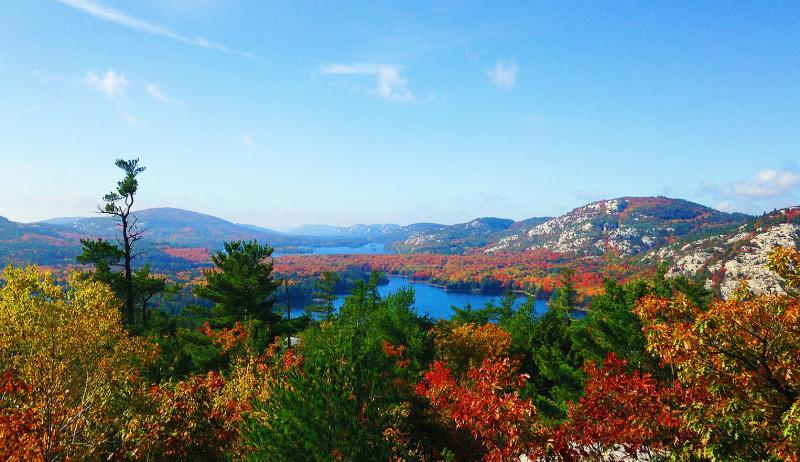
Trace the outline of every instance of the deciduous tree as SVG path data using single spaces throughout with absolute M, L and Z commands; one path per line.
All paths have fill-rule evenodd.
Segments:
M 142 338 L 131 338 L 123 328 L 117 300 L 108 286 L 95 280 L 71 277 L 67 288 L 58 285 L 50 274 L 40 272 L 33 267 L 21 268 L 7 267 L 3 274 L 6 283 L 0 291 L 0 370 L 9 372 L 18 381 L 25 384 L 24 399 L 9 401 L 4 398 L 0 404 L 6 412 L 32 413 L 34 431 L 40 455 L 47 461 L 64 459 L 83 460 L 114 454 L 120 449 L 128 393 L 138 385 L 139 369 L 155 361 L 156 349 Z
M 688 386 L 705 392 L 707 399 L 686 407 L 684 415 L 688 426 L 698 432 L 706 445 L 707 454 L 723 458 L 764 459 L 772 455 L 795 459 L 800 456 L 800 447 L 796 432 L 796 411 L 800 397 L 800 299 L 789 296 L 753 296 L 743 284 L 732 299 L 715 301 L 706 309 L 699 308 L 682 293 L 668 299 L 647 296 L 634 309 L 642 320 L 649 350 L 660 357 L 664 363 L 677 369 L 679 379 Z M 787 253 L 793 257 L 798 251 L 773 252 L 772 267 L 781 270 L 791 269 L 792 265 L 783 264 L 780 259 Z

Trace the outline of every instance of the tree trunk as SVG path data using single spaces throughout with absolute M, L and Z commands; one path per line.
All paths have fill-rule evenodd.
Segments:
M 134 316 L 134 298 L 133 283 L 131 265 L 131 244 L 128 230 L 127 213 L 121 216 L 122 220 L 124 251 L 125 295 L 125 317 L 128 324 L 133 325 L 135 321 Z

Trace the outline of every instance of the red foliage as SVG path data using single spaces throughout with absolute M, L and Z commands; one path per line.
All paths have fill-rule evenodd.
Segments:
M 584 390 L 585 396 L 571 406 L 567 422 L 556 429 L 552 438 L 555 451 L 565 460 L 638 460 L 642 456 L 649 460 L 655 455 L 663 454 L 678 446 L 683 446 L 693 440 L 694 434 L 682 428 L 681 406 L 693 399 L 690 393 L 676 382 L 668 384 L 660 383 L 648 374 L 626 372 L 627 363 L 613 353 L 609 353 L 601 370 L 592 361 L 585 366 L 584 371 L 587 377 Z
M 37 416 L 34 410 L 20 405 L 24 400 L 24 395 L 31 390 L 27 385 L 15 379 L 11 372 L 5 371 L 0 376 L 0 460 L 12 462 L 20 461 L 44 461 L 42 450 L 42 439 L 40 435 Z
M 406 368 L 410 362 L 410 358 L 403 358 L 406 349 L 405 345 L 400 345 L 396 347 L 390 343 L 383 339 L 383 350 L 386 355 L 388 359 L 396 359 L 395 365 L 400 368 Z
M 227 352 L 247 339 L 248 333 L 244 326 L 237 321 L 232 328 L 216 330 L 217 331 L 212 330 L 208 322 L 205 322 L 203 326 L 198 328 L 198 331 L 211 338 L 212 342 L 216 345 L 222 348 L 222 352 Z
M 221 460 L 240 435 L 238 427 L 242 409 L 242 403 L 224 397 L 221 393 L 225 384 L 224 378 L 216 372 L 210 372 L 204 375 L 196 375 L 171 387 L 162 387 L 155 385 L 150 389 L 150 398 L 156 406 L 147 416 L 147 420 L 138 423 L 137 430 L 141 435 L 132 453 L 133 458 L 141 460 L 149 460 L 155 455 L 172 460 Z
M 592 295 L 601 292 L 603 287 L 602 274 L 609 269 L 609 264 L 600 259 L 576 257 L 543 250 L 524 251 L 526 252 L 458 255 L 426 254 L 353 255 L 285 255 L 275 259 L 275 271 L 280 274 L 301 277 L 316 277 L 325 271 L 344 272 L 351 270 L 371 271 L 375 270 L 390 274 L 404 275 L 419 280 L 430 281 L 439 284 L 475 284 L 485 279 L 497 281 L 504 289 L 531 290 L 538 287 L 545 292 L 552 292 L 559 284 L 558 275 L 563 267 L 574 268 L 576 288 L 581 294 Z M 614 274 L 624 279 L 635 275 L 637 270 L 622 263 L 613 265 Z
M 485 360 L 480 368 L 470 370 L 465 380 L 459 384 L 444 363 L 436 361 L 424 375 L 422 380 L 416 387 L 416 393 L 430 400 L 431 406 L 444 420 L 454 424 L 456 428 L 466 429 L 484 451 L 483 461 L 500 461 L 515 460 L 522 455 L 533 456 L 541 447 L 541 432 L 536 417 L 535 408 L 532 402 L 519 397 L 516 387 L 521 387 L 527 379 L 526 375 L 514 376 L 509 358 L 494 361 Z
M 196 263 L 204 263 L 210 261 L 210 251 L 206 248 L 187 248 L 165 247 L 161 251 L 173 257 L 185 259 L 185 260 Z

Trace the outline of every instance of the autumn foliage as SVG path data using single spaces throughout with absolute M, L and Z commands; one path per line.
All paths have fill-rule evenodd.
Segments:
M 553 431 L 553 451 L 564 460 L 593 460 L 616 461 L 648 460 L 674 452 L 678 448 L 689 445 L 696 439 L 694 434 L 683 427 L 682 408 L 695 397 L 677 382 L 661 383 L 649 374 L 628 370 L 628 363 L 610 352 L 600 368 L 593 362 L 587 363 L 584 368 L 586 376 L 584 396 L 570 406 L 568 420 Z
M 577 290 L 583 295 L 599 294 L 603 286 L 602 273 L 606 272 L 626 278 L 638 273 L 636 269 L 620 263 L 605 262 L 592 258 L 581 258 L 544 250 L 532 250 L 518 253 L 480 253 L 461 255 L 425 254 L 351 255 L 287 255 L 276 258 L 275 269 L 277 273 L 299 277 L 317 277 L 326 271 L 345 272 L 354 270 L 369 271 L 379 271 L 389 274 L 399 274 L 415 279 L 428 281 L 454 289 L 481 289 L 486 282 L 495 289 L 541 290 L 548 294 L 558 287 L 560 270 L 569 267 L 575 269 L 575 282 Z
M 34 409 L 23 404 L 30 387 L 14 378 L 12 374 L 7 371 L 0 374 L 0 427 L 0 459 L 11 462 L 34 461 L 43 461 L 41 436 Z
M 443 323 L 433 329 L 434 343 L 437 356 L 456 376 L 461 377 L 467 370 L 480 368 L 485 359 L 493 362 L 507 356 L 511 345 L 511 334 L 495 324 L 476 324 L 472 323 L 456 324 Z
M 180 318 L 189 325 L 181 330 L 164 317 L 158 330 L 131 333 L 123 327 L 118 301 L 107 285 L 70 276 L 61 283 L 33 267 L 5 269 L 0 301 L 0 460 L 23 461 L 90 460 L 473 460 L 496 461 L 539 460 L 776 460 L 797 461 L 800 456 L 800 300 L 796 294 L 799 250 L 774 249 L 769 266 L 785 280 L 785 295 L 755 295 L 744 282 L 729 300 L 714 300 L 702 287 L 673 284 L 661 277 L 607 287 L 607 296 L 594 298 L 593 313 L 579 320 L 559 311 L 565 291 L 557 291 L 548 317 L 513 305 L 498 315 L 497 323 L 478 323 L 459 318 L 435 322 L 413 311 L 413 293 L 405 290 L 381 299 L 375 285 L 361 284 L 330 319 L 264 327 L 264 323 L 234 321 L 216 329 L 204 318 Z M 197 358 L 206 366 L 170 375 L 167 367 Z M 561 407 L 558 414 L 547 414 L 552 402 Z M 289 346 L 285 338 L 290 335 L 300 340 Z
M 517 390 L 528 377 L 514 374 L 512 363 L 508 358 L 492 360 L 486 359 L 480 367 L 468 370 L 464 380 L 457 380 L 447 366 L 439 361 L 434 362 L 429 370 L 425 372 L 416 390 L 419 395 L 428 399 L 433 410 L 447 422 L 452 422 L 456 428 L 467 430 L 484 451 L 483 461 L 494 462 L 517 460 L 522 455 L 532 455 L 539 451 L 541 430 L 533 403 L 520 397 Z
M 689 404 L 684 410 L 685 424 L 699 434 L 704 444 L 706 454 L 718 457 L 747 454 L 754 458 L 765 458 L 771 455 L 795 460 L 800 452 L 800 437 L 797 432 L 797 410 L 800 404 L 800 299 L 789 296 L 753 296 L 744 284 L 737 290 L 734 299 L 714 301 L 708 309 L 701 309 L 680 294 L 670 299 L 646 297 L 636 306 L 635 311 L 642 321 L 647 340 L 647 348 L 659 356 L 665 364 L 675 368 L 682 383 L 686 386 L 702 391 L 706 398 Z M 771 267 L 791 271 L 793 259 L 798 258 L 798 250 L 787 250 L 773 253 Z
M 152 460 L 156 458 L 171 460 L 213 461 L 223 459 L 226 453 L 234 447 L 238 436 L 238 424 L 244 403 L 224 395 L 225 380 L 218 372 L 209 372 L 172 385 L 152 386 L 146 397 L 151 405 L 129 422 L 128 437 L 133 443 L 127 455 L 136 460 Z
M 95 458 L 101 451 L 115 453 L 120 449 L 120 430 L 124 423 L 124 413 L 119 410 L 127 404 L 125 398 L 137 385 L 140 368 L 152 362 L 157 352 L 152 345 L 141 339 L 130 337 L 123 328 L 117 301 L 109 288 L 101 283 L 72 278 L 67 290 L 56 284 L 51 276 L 32 267 L 22 268 L 8 267 L 3 274 L 6 283 L 0 290 L 0 342 L 0 369 L 11 375 L 5 384 L 20 384 L 10 388 L 19 398 L 10 400 L 5 392 L 1 406 L 5 415 L 23 417 L 34 437 L 24 437 L 28 443 L 35 441 L 38 453 L 45 460 L 59 460 L 67 458 L 78 460 Z

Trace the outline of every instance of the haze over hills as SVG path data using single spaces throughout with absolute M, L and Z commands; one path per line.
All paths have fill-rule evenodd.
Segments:
M 343 237 L 360 239 L 364 239 L 370 242 L 388 243 L 404 239 L 416 232 L 440 228 L 447 225 L 432 223 L 416 223 L 405 226 L 391 223 L 389 224 L 357 224 L 349 226 L 336 226 L 320 224 L 304 225 L 293 228 L 288 231 L 291 234 L 324 237 Z
M 148 239 L 154 242 L 165 243 L 182 246 L 201 246 L 224 240 L 248 240 L 253 239 L 264 240 L 274 237 L 277 233 L 271 233 L 264 230 L 258 230 L 235 224 L 213 216 L 191 211 L 174 208 L 152 208 L 134 212 L 138 226 L 147 230 Z M 107 238 L 113 238 L 118 232 L 118 225 L 111 217 L 100 215 L 95 217 L 79 218 L 71 221 L 61 218 L 46 220 L 42 223 L 55 224 L 67 228 L 78 234 Z

